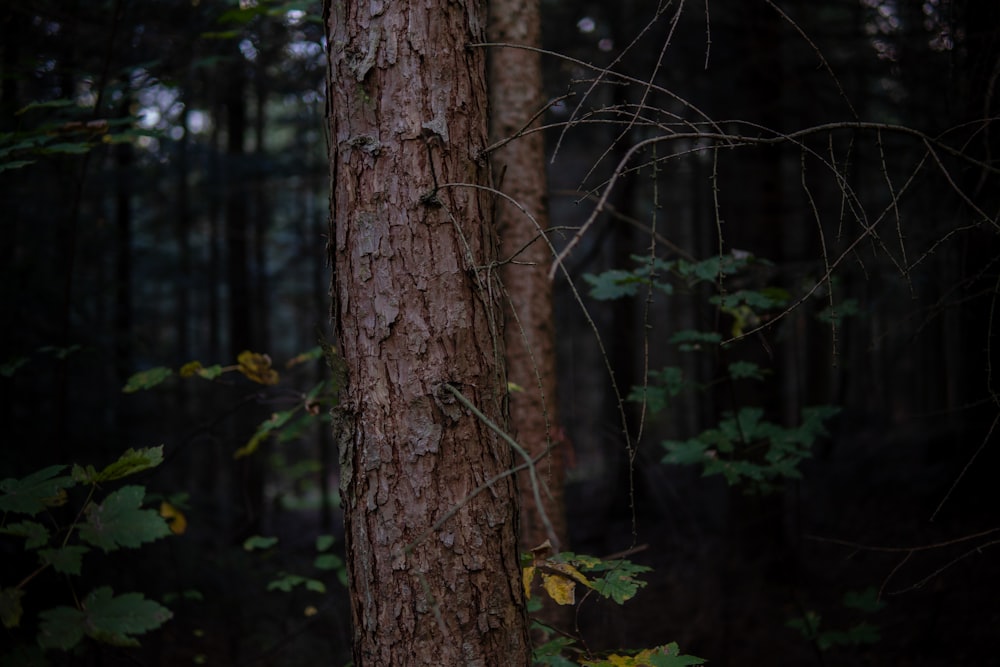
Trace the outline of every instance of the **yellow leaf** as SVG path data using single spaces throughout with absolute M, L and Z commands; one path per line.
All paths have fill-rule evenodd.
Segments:
M 556 570 L 555 574 L 574 580 L 588 587 L 592 586 L 588 579 L 576 568 L 568 563 L 553 561 L 549 560 L 546 564 L 546 568 Z
M 543 571 L 542 576 L 543 587 L 553 601 L 560 605 L 570 605 L 575 603 L 575 583 L 573 580 L 560 575 L 548 574 Z
M 65 505 L 67 503 L 68 497 L 67 492 L 63 489 L 59 489 L 56 494 L 42 499 L 43 504 L 49 507 L 57 507 Z
M 305 608 L 303 612 L 304 616 L 309 617 L 314 616 L 318 613 L 318 609 L 314 606 L 310 605 Z
M 160 507 L 159 512 L 160 516 L 166 519 L 171 532 L 177 535 L 181 535 L 186 531 L 187 523 L 185 515 L 177 508 L 166 501 L 162 501 Z
M 531 585 L 534 579 L 535 567 L 533 566 L 525 566 L 522 571 L 522 580 L 526 598 L 527 599 L 531 599 Z
M 203 367 L 200 361 L 192 361 L 183 365 L 179 371 L 179 375 L 183 378 L 188 378 L 197 374 Z
M 243 351 L 238 355 L 237 360 L 239 366 L 238 370 L 251 380 L 266 385 L 272 385 L 277 383 L 279 379 L 278 373 L 272 367 L 269 355 L 255 353 L 248 351 Z
M 261 442 L 269 434 L 269 429 L 267 430 L 258 430 L 245 445 L 234 452 L 234 459 L 239 459 L 251 455 L 258 449 Z

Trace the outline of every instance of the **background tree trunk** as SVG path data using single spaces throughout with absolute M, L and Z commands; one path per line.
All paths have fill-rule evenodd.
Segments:
M 533 221 L 514 206 L 502 200 L 497 205 L 497 224 L 501 237 L 503 260 L 512 260 L 502 268 L 502 277 L 507 293 L 506 355 L 509 379 L 524 390 L 511 393 L 510 410 L 515 439 L 534 457 L 548 451 L 537 467 L 543 513 L 539 511 L 528 470 L 520 473 L 521 524 L 520 531 L 522 550 L 533 548 L 550 538 L 556 551 L 568 548 L 564 498 L 566 443 L 558 416 L 552 288 L 548 275 L 552 257 L 550 247 L 543 235 L 548 226 L 547 178 L 544 138 L 535 121 L 532 131 L 506 144 L 492 155 L 499 188 L 533 216 Z M 540 53 L 517 48 L 497 47 L 490 52 L 491 142 L 501 141 L 527 129 L 529 122 L 544 106 Z M 539 0 L 497 0 L 491 4 L 490 41 L 541 48 Z M 544 622 L 561 627 L 569 618 L 571 609 L 549 603 L 539 615 Z
M 481 153 L 487 142 L 485 54 L 466 45 L 485 41 L 485 6 L 479 2 L 390 3 L 371 14 L 368 3 L 326 3 L 330 65 L 331 147 L 335 325 L 348 379 L 341 397 L 341 491 L 345 517 L 356 665 L 528 665 L 530 649 L 518 566 L 516 485 L 508 472 L 514 464 L 511 448 L 452 392 L 456 391 L 502 429 L 506 424 L 506 395 L 499 285 L 495 275 L 496 245 L 489 194 L 487 160 Z

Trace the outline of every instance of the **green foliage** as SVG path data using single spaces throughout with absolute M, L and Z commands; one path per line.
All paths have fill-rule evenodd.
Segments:
M 859 301 L 855 298 L 848 298 L 833 306 L 829 306 L 817 314 L 817 318 L 822 322 L 838 324 L 846 317 L 857 316 L 861 314 Z
M 801 423 L 796 427 L 784 427 L 763 419 L 763 410 L 755 407 L 742 408 L 735 414 L 725 413 L 717 428 L 706 429 L 696 437 L 685 441 L 668 440 L 662 444 L 666 451 L 663 461 L 667 463 L 702 465 L 704 475 L 721 474 L 730 485 L 749 481 L 751 489 L 764 493 L 774 492 L 780 479 L 799 479 L 798 466 L 803 459 L 809 457 L 812 443 L 820 436 L 827 433 L 823 422 L 838 413 L 838 408 L 831 406 L 817 406 L 803 409 Z
M 162 446 L 130 450 L 99 471 L 92 466 L 73 465 L 71 475 L 62 475 L 68 465 L 49 466 L 20 479 L 7 479 L 0 483 L 0 509 L 4 513 L 0 535 L 24 541 L 23 550 L 35 553 L 39 566 L 25 577 L 6 570 L 0 577 L 14 576 L 18 583 L 0 588 L 0 617 L 5 627 L 13 630 L 20 627 L 24 616 L 23 601 L 33 580 L 48 569 L 68 578 L 81 576 L 86 556 L 96 547 L 106 552 L 136 548 L 170 534 L 171 528 L 156 510 L 142 508 L 146 488 L 131 484 L 109 492 L 99 501 L 95 497 L 107 484 L 159 465 L 163 461 Z M 134 637 L 160 626 L 172 616 L 169 610 L 135 592 L 114 596 L 110 587 L 102 586 L 95 589 L 74 606 L 60 606 L 39 612 L 38 645 L 45 649 L 71 650 L 86 636 L 101 642 L 122 646 L 134 646 L 139 643 Z M 52 507 L 67 504 L 75 487 L 82 487 L 88 494 L 71 525 L 50 530 L 46 525 L 29 519 L 11 520 L 12 515 L 34 517 Z M 13 660 L 25 650 L 16 647 L 5 659 Z M 77 599 L 76 593 L 71 591 L 70 599 Z
M 85 510 L 87 521 L 78 529 L 81 539 L 108 552 L 123 548 L 134 548 L 168 535 L 170 531 L 169 526 L 155 510 L 141 508 L 145 489 L 140 486 L 127 486 L 108 495 L 104 502 L 100 504 L 90 503 Z
M 68 545 L 57 548 L 40 549 L 38 552 L 42 562 L 53 567 L 54 571 L 64 574 L 77 576 L 81 574 L 83 556 L 90 550 L 85 546 L 81 545 Z
M 48 507 L 63 504 L 65 496 L 64 490 L 75 483 L 71 477 L 59 475 L 66 469 L 66 465 L 54 465 L 35 472 L 20 480 L 12 479 L 5 479 L 0 484 L 0 511 L 4 512 L 19 513 L 35 516 Z
M 288 593 L 298 586 L 303 586 L 308 590 L 322 594 L 326 592 L 326 586 L 322 581 L 300 575 L 292 574 L 285 572 L 281 572 L 278 577 L 270 582 L 267 587 L 268 592 L 276 590 Z
M 703 282 L 714 282 L 742 271 L 752 264 L 766 264 L 741 250 L 727 254 L 713 257 L 701 261 L 693 262 L 684 259 L 666 260 L 654 257 L 634 255 L 631 259 L 638 265 L 632 270 L 613 269 L 599 274 L 587 274 L 583 277 L 591 286 L 590 294 L 595 299 L 606 300 L 638 295 L 643 288 L 654 289 L 667 295 L 674 294 L 676 284 L 689 288 Z
M 63 98 L 30 103 L 16 112 L 24 128 L 13 132 L 0 132 L 0 172 L 24 168 L 42 159 L 55 155 L 83 155 L 102 145 L 132 141 L 137 137 L 153 133 L 133 127 L 137 117 L 109 119 L 105 118 L 94 118 L 92 108 L 79 104 L 75 100 Z
M 322 571 L 332 571 L 336 573 L 338 580 L 343 586 L 347 587 L 348 583 L 348 577 L 345 563 L 340 557 L 332 553 L 328 553 L 335 543 L 335 538 L 331 535 L 321 535 L 317 538 L 315 547 L 317 554 L 313 564 L 316 569 Z
M 123 478 L 160 465 L 163 461 L 163 445 L 139 450 L 128 449 L 118 460 L 107 466 L 98 473 L 92 465 L 84 467 L 75 465 L 72 470 L 72 476 L 75 481 L 85 484 L 98 484 Z
M 243 547 L 244 551 L 264 550 L 268 549 L 276 545 L 279 541 L 277 537 L 267 537 L 257 535 L 247 538 L 243 543 Z
M 559 636 L 547 641 L 535 647 L 532 654 L 532 662 L 536 665 L 545 665 L 549 667 L 577 667 L 577 664 L 563 655 L 577 643 L 573 638 Z
M 0 620 L 5 628 L 12 628 L 17 627 L 20 623 L 23 611 L 21 601 L 25 593 L 24 589 L 18 588 L 4 588 L 0 590 Z
M 592 556 L 580 555 L 565 551 L 556 558 L 560 561 L 572 564 L 589 578 L 591 587 L 602 596 L 610 599 L 618 604 L 622 604 L 634 597 L 640 588 L 645 587 L 646 583 L 637 576 L 652 571 L 650 567 L 633 563 L 626 559 L 603 560 Z
M 523 583 L 526 595 L 530 599 L 536 572 L 541 574 L 543 590 L 558 604 L 571 604 L 576 601 L 573 592 L 577 585 L 582 585 L 620 606 L 633 598 L 646 583 L 638 577 L 653 570 L 647 566 L 636 564 L 626 559 L 606 559 L 564 551 L 553 556 L 547 542 L 521 558 Z M 580 648 L 576 639 L 568 636 L 551 637 L 549 628 L 537 623 L 532 627 L 545 635 L 545 639 L 533 649 L 533 663 L 550 667 L 641 667 L 656 666 L 679 667 L 704 664 L 704 659 L 680 655 L 677 643 L 672 643 L 648 649 L 615 653 L 600 657 Z
M 277 442 L 287 442 L 301 436 L 304 430 L 314 423 L 327 417 L 329 410 L 336 403 L 337 381 L 324 379 L 305 392 L 299 393 L 291 408 L 272 413 L 260 423 L 247 442 L 235 450 L 233 456 L 238 459 L 254 454 L 269 437 L 275 435 Z M 217 364 L 206 367 L 196 360 L 184 364 L 175 374 L 184 380 L 196 377 L 215 382 L 226 374 L 238 373 L 255 383 L 268 386 L 278 384 L 281 378 L 268 355 L 243 350 L 238 356 L 235 364 L 224 366 Z M 174 370 L 166 367 L 156 367 L 134 374 L 128 379 L 122 391 L 127 394 L 155 388 L 175 375 Z M 284 366 L 289 368 L 327 356 L 331 367 L 336 359 L 336 350 L 322 342 L 317 346 L 290 359 Z
M 881 639 L 879 628 L 866 620 L 861 620 L 845 630 L 823 629 L 821 615 L 817 612 L 811 610 L 803 612 L 802 616 L 790 619 L 786 622 L 786 626 L 796 631 L 805 639 L 813 643 L 822 652 L 841 646 L 849 647 L 875 644 Z M 868 616 L 880 610 L 886 605 L 879 597 L 877 589 L 870 587 L 862 591 L 848 591 L 843 597 L 842 606 Z
M 585 660 L 580 663 L 581 667 L 684 667 L 692 665 L 701 665 L 705 663 L 704 659 L 693 656 L 680 655 L 678 644 L 672 643 L 636 652 L 613 653 L 604 658 L 595 660 Z
M 48 543 L 50 534 L 47 528 L 43 525 L 33 521 L 23 521 L 10 524 L 0 529 L 0 533 L 10 535 L 22 537 L 26 538 L 25 549 L 36 549 Z
M 35 353 L 42 356 L 49 356 L 61 361 L 65 360 L 73 354 L 81 350 L 82 346 L 78 344 L 67 346 L 54 346 L 48 345 L 39 347 Z M 24 355 L 19 355 L 9 359 L 0 366 L 0 377 L 11 377 L 31 362 L 31 358 Z
M 874 587 L 870 587 L 861 591 L 848 591 L 843 598 L 843 605 L 848 608 L 857 610 L 867 613 L 874 613 L 884 608 L 887 604 L 879 598 L 878 590 Z
M 37 642 L 44 648 L 68 650 L 76 646 L 85 635 L 98 641 L 117 646 L 138 646 L 139 642 L 133 636 L 157 628 L 171 618 L 171 611 L 138 593 L 128 593 L 115 597 L 110 587 L 100 587 L 89 594 L 79 608 L 61 606 L 40 613 L 42 622 Z
M 722 475 L 729 484 L 742 484 L 749 492 L 768 493 L 777 489 L 783 480 L 799 478 L 799 463 L 809 456 L 813 442 L 827 433 L 824 423 L 839 411 L 834 406 L 822 405 L 802 409 L 800 426 L 788 427 L 765 420 L 762 408 L 747 405 L 721 415 L 719 423 L 686 440 L 669 440 L 663 443 L 665 463 L 701 466 L 704 475 Z M 615 270 L 587 277 L 593 298 L 610 299 L 637 296 L 644 285 L 670 295 L 681 289 L 691 291 L 698 285 L 711 284 L 718 292 L 705 298 L 719 313 L 730 317 L 730 335 L 737 340 L 787 306 L 792 297 L 788 290 L 777 286 L 749 287 L 752 276 L 746 274 L 751 268 L 770 266 L 767 262 L 740 250 L 696 262 L 681 259 L 669 260 L 634 256 L 637 267 L 631 270 Z M 736 359 L 726 364 L 724 375 L 704 385 L 686 377 L 682 366 L 669 366 L 649 372 L 646 384 L 631 389 L 627 400 L 645 403 L 652 413 L 667 411 L 676 398 L 685 392 L 702 391 L 718 383 L 733 383 L 750 380 L 763 383 L 771 371 L 750 360 Z M 667 340 L 681 353 L 714 351 L 716 358 L 722 358 L 723 335 L 717 331 L 686 329 L 672 333 Z M 738 277 L 740 289 L 726 291 L 724 282 Z M 732 351 L 727 348 L 725 357 L 732 357 Z
M 150 389 L 162 383 L 172 375 L 173 371 L 166 367 L 155 367 L 145 371 L 139 372 L 132 375 L 127 381 L 122 390 L 125 393 L 134 393 L 138 391 Z
M 658 371 L 654 370 L 649 372 L 649 381 L 645 386 L 633 387 L 627 400 L 638 402 L 645 402 L 651 411 L 658 412 L 665 410 L 670 405 L 671 399 L 676 397 L 691 386 L 684 376 L 683 371 L 680 367 L 667 367 Z

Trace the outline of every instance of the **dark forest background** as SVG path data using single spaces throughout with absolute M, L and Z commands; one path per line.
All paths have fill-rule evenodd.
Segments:
M 593 650 L 674 642 L 717 665 L 995 665 L 998 579 L 996 315 L 1000 254 L 996 83 L 1000 74 L 1000 8 L 994 0 L 658 3 L 640 0 L 610 3 L 544 1 L 547 96 L 558 100 L 545 114 L 554 244 L 565 248 L 606 191 L 609 199 L 555 278 L 561 413 L 572 453 L 567 492 L 572 551 L 602 556 L 629 550 L 634 561 L 653 567 L 648 586 L 624 607 L 589 599 L 580 606 L 576 622 Z M 185 510 L 188 531 L 139 551 L 88 559 L 86 577 L 170 602 L 175 618 L 136 649 L 100 647 L 73 656 L 49 653 L 50 664 L 344 664 L 351 657 L 345 592 L 334 571 L 313 569 L 317 535 L 339 536 L 336 457 L 323 410 L 236 458 L 264 420 L 295 405 L 331 372 L 321 355 L 298 358 L 329 339 L 328 199 L 322 18 L 316 2 L 72 2 L 5 2 L 0 10 L 0 260 L 3 315 L 0 478 L 19 478 L 53 463 L 107 464 L 128 448 L 164 444 L 165 462 L 142 478 L 149 491 Z M 751 404 L 776 423 L 795 427 L 805 406 L 838 407 L 799 470 L 769 494 L 663 460 L 663 440 L 685 441 Z M 747 315 L 745 335 L 720 348 L 681 349 L 671 337 L 684 330 L 714 330 L 731 339 L 735 316 L 716 307 L 712 282 L 668 295 L 655 289 L 612 300 L 595 299 L 588 276 L 632 269 L 650 256 L 704 260 L 724 254 L 765 259 L 727 286 L 731 290 L 781 288 L 789 305 Z M 244 349 L 269 355 L 282 380 L 266 388 L 234 373 L 210 382 L 176 373 L 187 362 L 230 365 Z M 661 406 L 625 399 L 666 367 L 680 369 L 687 387 Z M 0 586 L 14 586 L 31 568 L 16 541 L 3 541 Z M 25 617 L 66 597 L 63 578 L 50 573 L 38 581 Z M 268 590 L 269 581 L 295 571 L 326 582 L 326 592 Z M 122 392 L 134 373 L 157 367 L 174 369 L 172 377 L 147 391 Z M 765 379 L 717 382 L 727 362 L 757 363 Z M 278 536 L 280 547 L 263 553 L 242 547 L 254 535 Z M 628 151 L 642 141 L 671 136 L 630 156 L 610 192 L 605 189 Z M 845 594 L 874 595 L 882 605 L 844 605 Z

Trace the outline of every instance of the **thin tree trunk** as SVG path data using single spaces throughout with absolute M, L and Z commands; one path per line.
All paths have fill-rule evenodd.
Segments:
M 510 408 L 515 436 L 532 457 L 548 453 L 539 463 L 538 480 L 545 488 L 534 490 L 528 471 L 519 474 L 522 549 L 533 548 L 550 538 L 556 551 L 567 543 L 564 495 L 566 445 L 558 419 L 552 291 L 548 275 L 552 255 L 544 234 L 548 226 L 544 137 L 537 130 L 513 140 L 494 153 L 494 172 L 502 175 L 497 186 L 532 215 L 533 220 L 507 201 L 497 203 L 497 224 L 501 234 L 503 260 L 512 260 L 502 268 L 502 279 L 508 295 L 506 349 L 509 379 L 521 389 L 512 393 Z M 542 107 L 542 72 L 539 52 L 501 46 L 490 52 L 491 142 L 508 139 L 526 128 Z M 499 0 L 491 5 L 490 41 L 540 47 L 540 20 L 538 0 Z M 536 502 L 536 490 L 542 502 L 541 512 Z M 551 621 L 566 614 L 551 614 Z
M 568 444 L 558 416 L 555 340 L 551 281 L 547 278 L 553 254 L 544 234 L 548 227 L 546 158 L 543 133 L 536 131 L 521 136 L 500 148 L 493 156 L 495 174 L 502 174 L 496 185 L 530 214 L 531 218 L 503 199 L 497 205 L 497 223 L 501 234 L 503 267 L 501 273 L 507 296 L 506 355 L 509 379 L 519 388 L 511 394 L 510 410 L 514 436 L 533 458 L 540 456 L 534 483 L 528 470 L 521 471 L 518 478 L 521 507 L 520 539 L 522 552 L 550 541 L 555 552 L 569 548 L 564 497 L 565 475 Z M 491 141 L 498 142 L 539 126 L 538 120 L 527 125 L 543 106 L 543 86 L 540 54 L 536 51 L 499 47 L 490 52 Z M 539 0 L 498 0 L 491 5 L 490 41 L 518 44 L 537 48 L 541 46 Z M 573 610 L 540 593 L 542 607 L 532 616 L 548 626 L 569 630 Z
M 516 484 L 508 472 L 515 464 L 511 448 L 484 420 L 504 429 L 507 411 L 499 283 L 496 278 L 497 250 L 488 185 L 486 76 L 484 51 L 468 45 L 485 41 L 485 5 L 475 0 L 380 3 L 326 2 L 330 71 L 333 289 L 336 331 L 347 373 L 340 414 L 341 491 L 345 516 L 354 633 L 354 663 L 358 666 L 528 665 L 530 650 L 518 562 Z
M 241 61 L 229 69 L 229 82 L 225 100 L 227 141 L 225 158 L 227 279 L 229 296 L 228 311 L 229 315 L 228 330 L 231 356 L 235 357 L 239 353 L 252 347 L 252 327 L 250 317 L 250 295 L 248 261 L 248 225 L 247 188 L 245 182 L 244 165 L 246 125 L 246 112 L 244 95 L 245 79 Z

